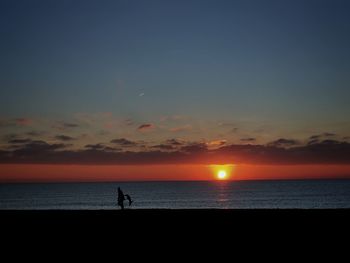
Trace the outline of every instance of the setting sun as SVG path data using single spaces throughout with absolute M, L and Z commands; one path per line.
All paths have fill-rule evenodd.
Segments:
M 223 180 L 227 178 L 227 172 L 224 170 L 220 170 L 217 174 L 218 179 Z
M 231 178 L 233 172 L 234 166 L 235 165 L 230 164 L 220 165 L 216 165 L 212 164 L 214 165 L 210 165 L 210 167 L 213 173 L 215 179 L 218 180 L 227 180 Z

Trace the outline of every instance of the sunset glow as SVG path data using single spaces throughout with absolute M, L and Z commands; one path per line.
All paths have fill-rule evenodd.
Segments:
M 350 173 L 350 165 L 209 165 L 123 165 L 68 165 L 26 164 L 0 164 L 0 182 L 75 182 L 80 181 L 85 182 L 108 181 L 201 181 L 222 180 L 221 177 L 225 180 L 255 180 L 308 179 L 347 178 Z
M 0 80 L 0 182 L 55 181 L 109 181 L 256 180 L 265 179 L 350 178 L 350 102 L 349 76 L 350 66 L 350 1 L 337 0 L 327 1 L 222 1 L 170 1 L 71 1 L 19 0 L 15 1 L 0 1 L 2 41 L 0 67 L 4 72 Z

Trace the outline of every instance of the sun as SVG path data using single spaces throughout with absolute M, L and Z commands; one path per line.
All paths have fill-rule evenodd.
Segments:
M 219 170 L 217 173 L 217 178 L 220 180 L 225 180 L 227 177 L 227 172 L 224 170 Z
M 216 181 L 217 180 L 223 181 L 227 180 L 231 180 L 231 178 L 233 175 L 235 169 L 235 165 L 233 164 L 211 164 L 209 166 Z

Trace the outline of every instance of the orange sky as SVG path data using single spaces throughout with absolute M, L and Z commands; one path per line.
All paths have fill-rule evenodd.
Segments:
M 136 181 L 159 180 L 211 180 L 216 179 L 216 172 L 221 166 L 215 167 L 207 165 L 136 165 L 132 166 L 124 165 L 63 165 L 11 164 L 2 164 L 0 167 L 0 182 L 45 182 L 68 181 Z M 229 180 L 248 180 L 271 179 L 309 179 L 332 178 L 350 178 L 350 165 L 234 165 L 229 173 Z

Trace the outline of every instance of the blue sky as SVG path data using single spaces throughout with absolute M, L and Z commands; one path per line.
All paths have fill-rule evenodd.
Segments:
M 21 117 L 33 120 L 29 125 L 1 125 L 0 134 L 19 133 L 31 130 L 41 130 L 53 134 L 52 128 L 61 122 L 82 122 L 81 115 L 89 116 L 89 124 L 80 124 L 80 130 L 63 131 L 68 135 L 76 137 L 89 134 L 89 139 L 98 142 L 103 139 L 95 134 L 107 132 L 113 137 L 126 137 L 139 140 L 157 141 L 171 138 L 238 140 L 242 138 L 260 136 L 263 143 L 282 137 L 307 138 L 311 135 L 326 132 L 335 133 L 343 138 L 349 135 L 350 93 L 350 2 L 345 0 L 227 1 L 136 1 L 129 0 L 111 1 L 33 1 L 5 0 L 0 2 L 0 57 L 1 76 L 0 117 L 4 123 Z M 137 128 L 143 124 L 152 124 L 155 128 L 149 132 L 140 134 Z M 239 130 L 239 134 L 230 132 L 235 128 Z M 124 126 L 126 120 L 133 124 Z

